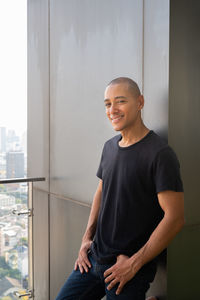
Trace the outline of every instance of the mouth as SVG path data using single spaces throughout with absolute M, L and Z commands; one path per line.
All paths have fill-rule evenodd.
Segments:
M 118 123 L 123 117 L 123 115 L 117 115 L 119 116 L 115 116 L 110 118 L 112 123 Z

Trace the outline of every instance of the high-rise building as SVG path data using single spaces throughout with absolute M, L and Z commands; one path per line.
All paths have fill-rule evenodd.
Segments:
M 7 145 L 6 143 L 6 148 L 7 152 L 12 151 L 22 151 L 21 148 L 20 144 L 20 140 L 19 136 L 16 135 L 15 130 L 11 129 L 9 129 L 7 133 L 6 139 Z
M 6 152 L 6 128 L 4 127 L 0 127 L 0 152 Z
M 25 132 L 21 135 L 21 145 L 22 153 L 23 151 L 26 157 L 27 149 L 27 131 L 23 131 Z
M 7 152 L 6 155 L 6 170 L 7 178 L 23 178 L 24 176 L 24 153 L 22 152 L 12 151 L 14 152 Z

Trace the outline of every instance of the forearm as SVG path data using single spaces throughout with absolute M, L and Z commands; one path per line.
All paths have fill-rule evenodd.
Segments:
M 88 240 L 92 240 L 94 236 L 96 230 L 97 220 L 98 218 L 101 201 L 102 185 L 102 180 L 100 180 L 99 184 L 93 198 L 93 201 L 90 213 L 86 230 L 83 237 L 83 241 Z
M 174 218 L 167 214 L 166 213 L 164 217 L 159 224 L 153 232 L 150 237 L 146 244 L 135 254 L 130 258 L 131 261 L 138 270 L 145 264 L 153 259 L 163 251 L 169 244 L 179 231 L 180 231 L 184 224 L 184 218 L 180 217 L 178 218 Z
M 111 268 L 107 269 L 104 273 L 105 281 L 108 285 L 107 289 L 109 290 L 113 288 L 118 282 L 119 284 L 117 288 L 116 294 L 120 293 L 126 283 L 134 277 L 141 267 L 158 255 L 162 250 L 166 248 L 169 243 L 177 233 L 183 227 L 183 222 L 178 218 L 172 218 L 167 215 L 165 216 L 153 232 L 148 241 L 139 251 L 130 258 L 122 254 L 117 257 L 117 261 Z

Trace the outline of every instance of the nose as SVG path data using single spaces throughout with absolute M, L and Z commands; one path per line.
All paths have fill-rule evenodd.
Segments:
M 109 112 L 110 114 L 114 114 L 114 113 L 118 112 L 118 110 L 117 106 L 113 103 L 112 103 L 109 108 Z

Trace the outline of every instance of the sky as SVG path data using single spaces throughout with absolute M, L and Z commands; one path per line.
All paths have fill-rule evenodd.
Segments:
M 0 0 L 0 127 L 6 127 L 9 129 L 14 129 L 19 136 L 27 129 L 27 0 Z

